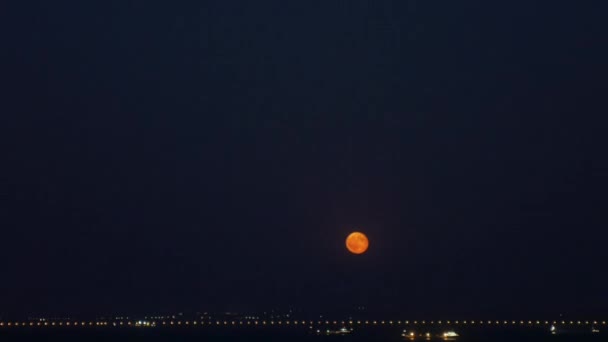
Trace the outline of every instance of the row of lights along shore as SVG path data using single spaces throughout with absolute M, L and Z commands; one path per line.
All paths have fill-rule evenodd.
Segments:
M 150 327 L 165 326 L 188 326 L 192 325 L 201 326 L 241 326 L 245 325 L 249 326 L 288 325 L 383 325 L 433 325 L 437 324 L 471 325 L 526 325 L 530 326 L 539 325 L 606 325 L 606 321 L 500 321 L 484 320 L 474 321 L 448 321 L 384 321 L 370 320 L 343 321 L 264 321 L 181 321 L 138 321 L 115 321 L 111 322 L 103 321 L 78 322 L 80 321 L 53 322 L 0 322 L 0 327 L 53 327 L 57 326 L 66 327 L 104 327 L 109 326 L 113 327 L 120 326 Z

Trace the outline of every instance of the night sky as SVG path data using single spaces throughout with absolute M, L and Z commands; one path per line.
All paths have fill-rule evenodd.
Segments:
M 0 261 L 0 315 L 245 310 L 295 307 L 316 312 L 351 309 L 362 304 L 374 312 L 433 317 L 516 317 L 533 314 L 607 313 L 608 138 L 606 5 L 569 1 L 404 1 L 351 1 L 214 1 L 188 2 L 146 1 L 2 2 L 0 6 Z M 350 255 L 343 244 L 348 232 L 363 230 L 371 240 L 368 253 Z

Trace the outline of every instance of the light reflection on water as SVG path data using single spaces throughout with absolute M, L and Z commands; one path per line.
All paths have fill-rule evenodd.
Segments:
M 376 341 L 380 342 L 407 341 L 447 341 L 435 335 L 429 338 L 424 337 L 425 332 L 419 332 L 424 335 L 413 339 L 401 337 L 402 330 L 390 329 L 367 330 L 363 329 L 347 335 L 319 335 L 301 331 L 278 330 L 270 331 L 220 331 L 188 330 L 184 329 L 100 330 L 56 330 L 52 331 L 26 330 L 0 331 L 0 341 L 49 341 L 66 342 L 97 341 L 130 342 L 134 341 L 149 342 L 182 342 L 195 341 L 218 342 L 262 341 L 269 342 L 367 342 Z M 608 335 L 604 333 L 595 334 L 578 332 L 553 335 L 548 331 L 541 330 L 523 331 L 497 331 L 478 329 L 480 330 L 459 331 L 460 337 L 448 340 L 459 342 L 542 342 L 546 341 L 557 342 L 578 341 L 576 342 L 607 341 Z

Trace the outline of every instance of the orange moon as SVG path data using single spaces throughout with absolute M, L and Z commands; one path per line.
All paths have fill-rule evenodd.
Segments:
M 367 251 L 369 245 L 369 241 L 366 235 L 360 232 L 351 232 L 346 239 L 346 246 L 349 251 L 354 254 L 361 254 Z

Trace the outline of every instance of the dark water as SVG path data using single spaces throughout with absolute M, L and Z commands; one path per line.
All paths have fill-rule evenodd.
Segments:
M 213 342 L 244 341 L 283 341 L 308 342 L 318 341 L 327 342 L 338 341 L 342 342 L 371 341 L 411 341 L 401 337 L 401 329 L 386 328 L 380 329 L 360 329 L 349 335 L 340 336 L 315 335 L 304 329 L 247 330 L 197 329 L 164 329 L 160 328 L 146 329 L 73 329 L 24 329 L 0 330 L 0 341 L 59 341 L 63 342 L 80 341 L 143 341 L 147 342 L 162 341 L 208 341 Z M 592 334 L 585 332 L 571 332 L 554 335 L 545 330 L 509 330 L 474 329 L 466 331 L 457 331 L 461 336 L 453 341 L 467 342 L 480 341 L 538 342 L 549 341 L 553 342 L 566 341 L 608 341 L 608 335 L 604 332 L 597 334 Z M 444 341 L 439 338 L 433 338 L 429 341 Z M 418 338 L 413 341 L 428 341 L 423 338 Z

